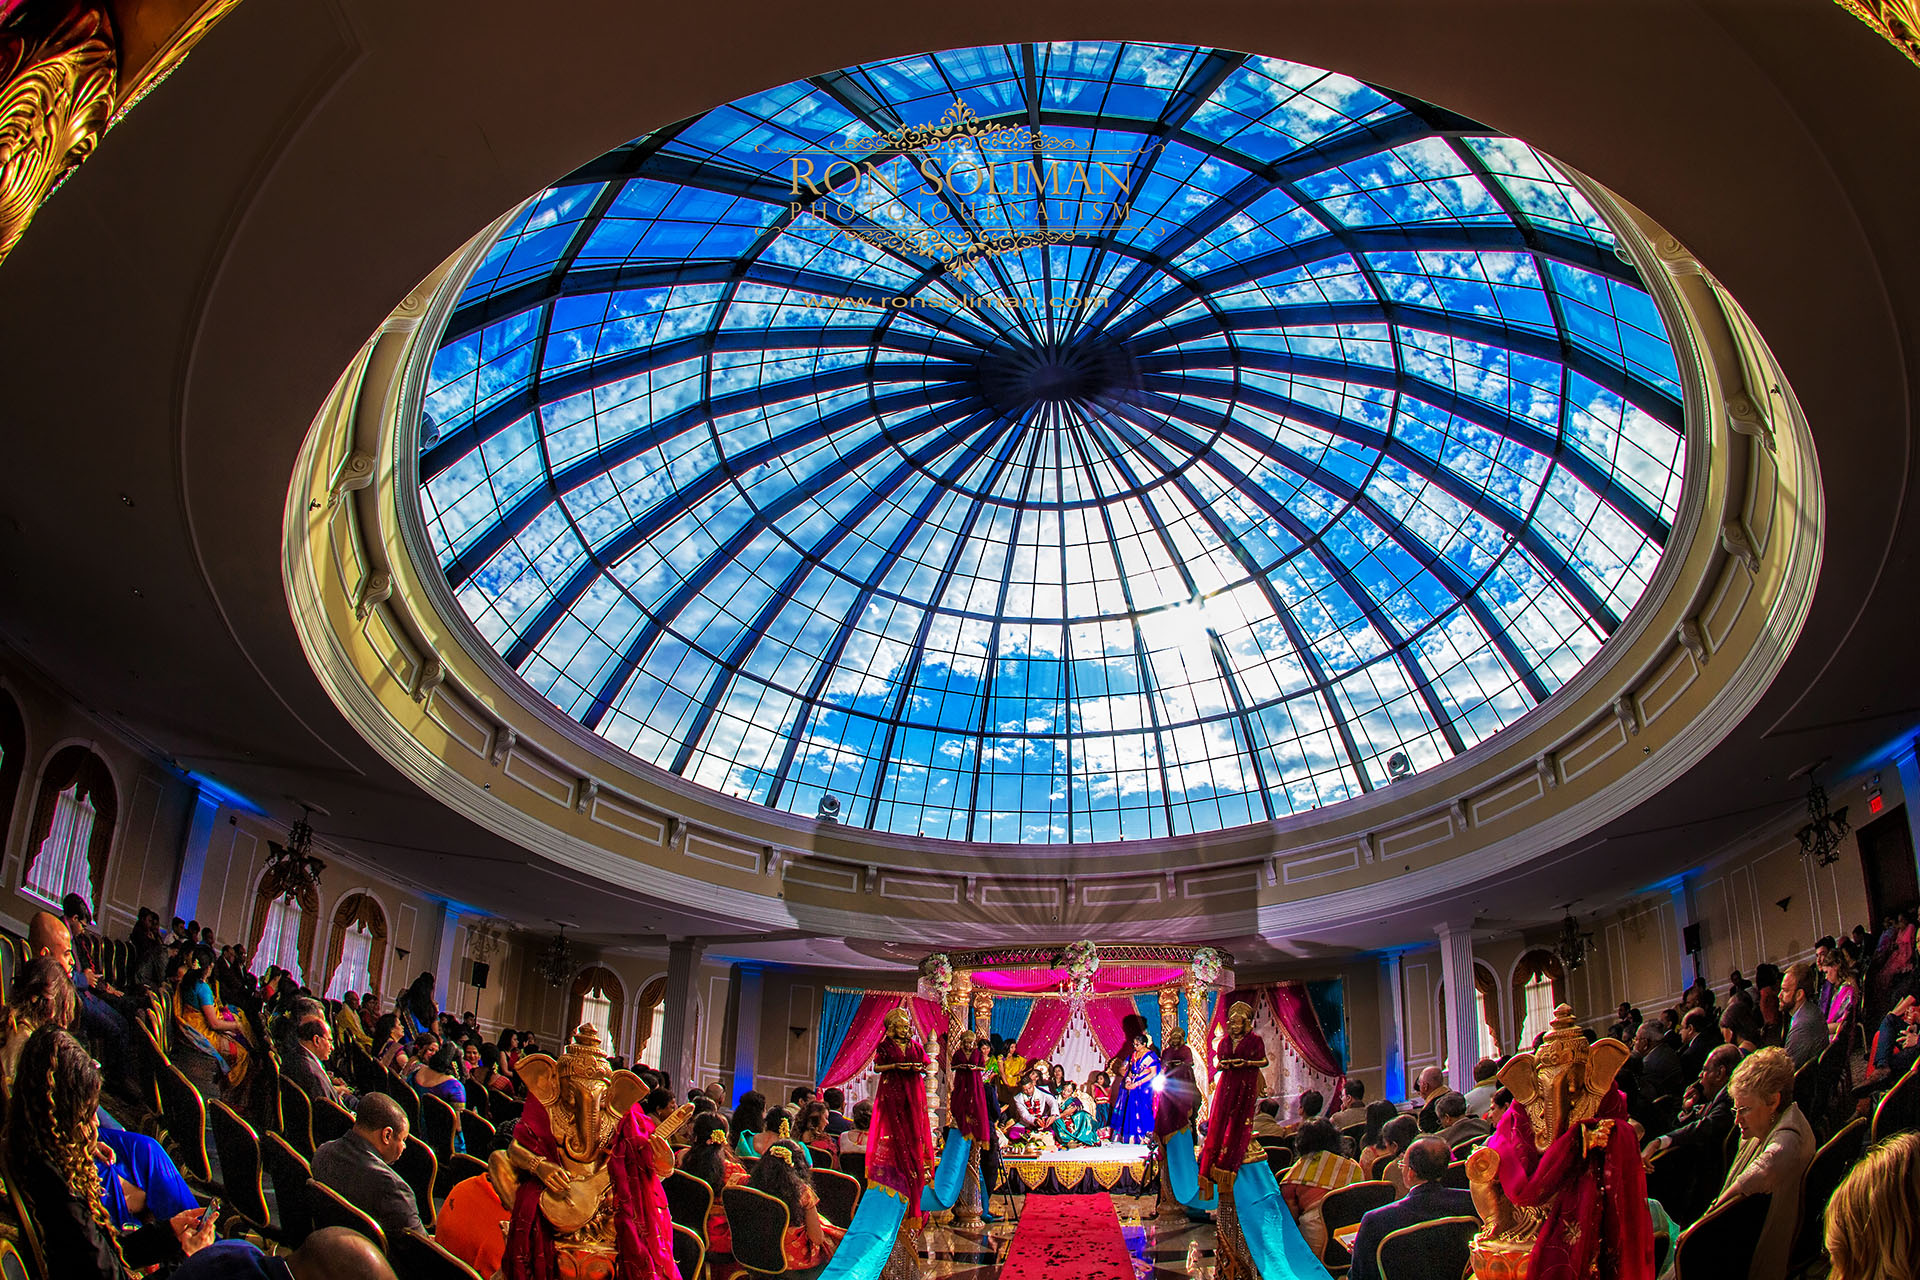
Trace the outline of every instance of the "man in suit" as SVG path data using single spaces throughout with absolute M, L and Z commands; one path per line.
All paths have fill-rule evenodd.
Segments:
M 1357 1079 L 1348 1079 L 1345 1084 L 1345 1090 L 1348 1106 L 1329 1117 L 1332 1124 L 1343 1130 L 1354 1125 L 1363 1124 L 1366 1119 L 1365 1088 L 1363 1082 Z
M 354 1127 L 341 1137 L 320 1145 L 311 1163 L 312 1178 L 326 1185 L 374 1219 L 390 1240 L 407 1230 L 422 1230 L 416 1199 L 411 1188 L 390 1166 L 405 1150 L 409 1123 L 397 1103 L 383 1093 L 370 1093 L 359 1098 Z
M 852 1128 L 852 1123 L 844 1113 L 845 1103 L 844 1091 L 836 1087 L 830 1087 L 823 1091 L 822 1097 L 828 1109 L 828 1115 L 825 1132 L 830 1136 L 836 1137 Z
M 1643 1025 L 1632 1041 L 1642 1093 L 1647 1101 L 1681 1094 L 1691 1079 L 1686 1072 L 1683 1052 L 1672 1048 L 1652 1025 Z
M 1700 1080 L 1701 1090 L 1711 1098 L 1702 1113 L 1694 1120 L 1646 1143 L 1641 1154 L 1653 1173 L 1652 1158 L 1662 1152 L 1672 1152 L 1663 1163 L 1661 1184 L 1673 1186 L 1676 1203 L 1668 1206 L 1671 1212 L 1689 1216 L 1688 1209 L 1703 1207 L 1706 1196 L 1723 1176 L 1725 1143 L 1735 1124 L 1732 1098 L 1727 1085 L 1742 1056 L 1735 1046 L 1722 1044 L 1709 1052 Z M 1682 1162 L 1671 1171 L 1663 1168 L 1669 1160 Z
M 315 1009 L 300 1013 L 291 1032 L 282 1044 L 282 1074 L 302 1089 L 310 1099 L 327 1098 L 351 1109 L 356 1101 L 345 1086 L 334 1082 L 324 1064 L 334 1049 L 333 1038 L 323 1013 Z
M 1828 1044 L 1829 1036 L 1827 1024 L 1816 1000 L 1817 978 L 1811 963 L 1801 961 L 1789 966 L 1782 979 L 1779 996 L 1782 1013 L 1789 1016 L 1785 1047 L 1796 1070 L 1815 1060 Z
M 1436 1118 L 1442 1127 L 1438 1135 L 1450 1148 L 1460 1143 L 1489 1134 L 1492 1130 L 1486 1120 L 1479 1115 L 1469 1115 L 1465 1096 L 1456 1091 L 1450 1091 L 1440 1096 L 1435 1105 Z
M 1714 1016 L 1709 1010 L 1696 1007 L 1687 1011 L 1682 1020 L 1680 1031 L 1682 1064 L 1688 1080 L 1699 1079 L 1705 1069 L 1706 1059 L 1713 1049 L 1724 1043 Z
M 1364 1215 L 1353 1245 L 1349 1280 L 1382 1280 L 1377 1257 L 1380 1242 L 1393 1231 L 1446 1217 L 1475 1215 L 1470 1191 L 1447 1188 L 1442 1184 L 1451 1161 L 1451 1150 L 1441 1137 L 1427 1134 L 1410 1144 L 1403 1157 L 1409 1189 L 1403 1198 Z
M 1434 1105 L 1438 1098 L 1449 1090 L 1444 1070 L 1438 1066 L 1429 1066 L 1421 1071 L 1416 1079 L 1415 1086 L 1418 1099 L 1414 1106 L 1418 1116 L 1421 1130 L 1429 1133 L 1436 1132 L 1440 1126 L 1434 1113 Z

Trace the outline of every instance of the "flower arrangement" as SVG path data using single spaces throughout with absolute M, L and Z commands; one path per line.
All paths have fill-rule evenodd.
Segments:
M 954 968 L 948 956 L 943 953 L 936 953 L 923 960 L 920 966 L 920 989 L 923 996 L 944 1003 L 951 986 L 954 975 Z
M 1223 968 L 1220 953 L 1212 947 L 1201 947 L 1195 951 L 1190 960 L 1190 972 L 1193 980 L 1202 985 L 1210 985 L 1218 980 Z
M 1100 960 L 1096 944 L 1084 939 L 1069 944 L 1062 950 L 1060 958 L 1063 966 L 1072 977 L 1091 979 L 1100 969 Z

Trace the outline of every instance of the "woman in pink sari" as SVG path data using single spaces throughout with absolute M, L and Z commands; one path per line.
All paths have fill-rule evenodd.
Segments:
M 886 1033 L 876 1050 L 874 1064 L 879 1076 L 873 1127 L 868 1149 L 867 1172 L 870 1182 L 901 1194 L 907 1202 L 907 1221 L 914 1224 L 920 1217 L 920 1195 L 933 1161 L 932 1140 L 927 1124 L 926 1074 L 930 1065 L 924 1046 L 912 1036 L 912 1017 L 903 1006 L 886 1015 Z

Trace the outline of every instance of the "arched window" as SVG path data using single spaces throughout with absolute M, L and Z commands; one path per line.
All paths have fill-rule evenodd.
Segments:
M 340 902 L 334 914 L 323 973 L 328 974 L 327 999 L 339 1000 L 348 992 L 380 992 L 386 953 L 387 924 L 381 905 L 369 894 L 355 892 Z
M 1538 949 L 1525 953 L 1516 965 L 1512 980 L 1519 1012 L 1519 1022 L 1516 1032 L 1516 1048 L 1526 1048 L 1536 1035 L 1547 1030 L 1551 1022 L 1554 1008 L 1566 999 L 1566 979 L 1561 960 L 1550 951 Z
M 599 1029 L 605 1050 L 610 1056 L 618 1052 L 618 1036 L 621 1013 L 625 1004 L 624 990 L 618 976 L 602 966 L 591 966 L 582 971 L 573 984 L 570 995 L 568 1031 L 583 1023 L 591 1023 Z
M 662 975 L 654 978 L 641 989 L 636 1008 L 636 1033 L 638 1037 L 634 1051 L 634 1062 L 658 1067 L 665 1013 L 664 1000 L 666 977 Z
M 1474 1051 L 1477 1058 L 1498 1058 L 1502 1056 L 1498 1026 L 1499 996 L 1497 982 L 1490 970 L 1476 961 L 1474 971 L 1477 1003 L 1480 1015 L 1477 1021 L 1477 1041 Z M 1436 987 L 1438 994 L 1438 1024 L 1441 1028 L 1443 1043 L 1450 1047 L 1450 1024 L 1446 1009 L 1444 983 Z
M 257 891 L 251 931 L 249 972 L 262 976 L 270 966 L 277 965 L 293 974 L 297 982 L 305 984 L 302 957 L 310 955 L 317 931 L 318 891 L 310 887 L 297 897 L 290 899 L 279 875 L 271 872 L 263 876 Z
M 79 893 L 92 911 L 102 894 L 117 811 L 117 801 L 111 776 L 104 762 L 84 746 L 63 747 L 49 762 L 39 784 L 33 824 L 26 843 L 27 859 L 21 884 L 24 893 L 57 907 L 66 893 Z

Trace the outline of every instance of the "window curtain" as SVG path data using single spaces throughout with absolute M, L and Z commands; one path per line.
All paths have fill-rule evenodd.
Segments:
M 22 871 L 22 884 L 28 880 L 41 846 L 51 834 L 59 795 L 72 786 L 78 799 L 91 801 L 96 814 L 86 853 L 94 903 L 102 901 L 108 857 L 117 816 L 117 802 L 110 774 L 104 762 L 85 747 L 76 745 L 61 749 L 50 760 L 39 784 L 31 829 L 26 844 L 26 861 Z
M 610 1007 L 608 1017 L 607 1042 L 603 1047 L 609 1057 L 619 1052 L 617 1045 L 621 1030 L 621 1016 L 625 1005 L 624 989 L 617 976 L 605 967 L 593 966 L 583 971 L 572 985 L 569 1002 L 569 1016 L 565 1038 L 570 1039 L 572 1030 L 580 1024 L 583 1018 L 585 999 L 596 988 L 606 994 Z
M 1069 1020 L 1069 1009 L 1067 1000 L 1056 998 L 1038 999 L 1016 1044 L 1015 1052 L 1030 1062 L 1047 1057 L 1052 1054 L 1063 1036 Z
M 862 992 L 829 988 L 824 994 L 819 1032 L 816 1047 L 816 1079 L 824 1084 L 829 1068 L 837 1057 L 866 994 Z
M 1518 1023 L 1515 1038 L 1516 1047 L 1525 1045 L 1534 1035 L 1547 1030 L 1551 1015 L 1551 1008 L 1566 1002 L 1567 982 L 1565 970 L 1558 956 L 1550 951 L 1536 950 L 1524 954 L 1516 965 L 1511 982 Z M 1550 980 L 1552 993 L 1546 1019 L 1537 1026 L 1528 1016 L 1524 994 L 1528 985 L 1543 976 Z
M 273 902 L 286 894 L 280 875 L 271 873 L 263 877 L 257 891 L 247 950 L 250 959 L 257 959 Z M 319 902 L 317 889 L 310 886 L 296 900 L 301 910 L 295 956 L 300 958 L 300 967 L 304 970 L 306 957 L 310 956 L 317 935 Z
M 342 960 L 348 932 L 358 926 L 370 936 L 367 965 L 367 990 L 380 993 L 386 952 L 387 927 L 384 913 L 377 901 L 367 894 L 355 893 L 339 902 L 333 917 L 326 958 L 320 972 L 328 981 L 331 990 L 332 977 Z
M 831 1065 L 818 1079 L 820 1089 L 842 1085 L 867 1069 L 883 1033 L 885 1016 L 901 1004 L 901 994 L 896 992 L 866 992 L 853 1013 Z
M 996 995 L 993 1002 L 989 1030 L 990 1035 L 1000 1035 L 1006 1044 L 1012 1045 L 1017 1042 L 1028 1020 L 1035 1002 L 1033 997 Z
M 653 1040 L 655 1013 L 664 1000 L 667 983 L 664 975 L 655 977 L 643 987 L 637 1001 L 635 1016 L 635 1031 L 634 1062 L 641 1062 Z M 648 1065 L 657 1065 L 658 1057 L 656 1052 L 655 1062 Z

